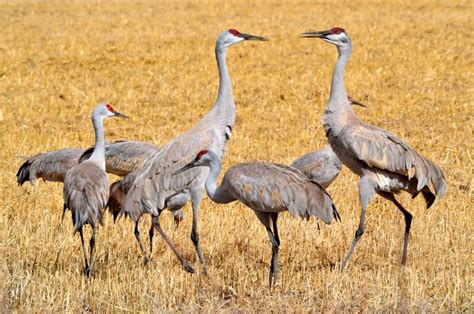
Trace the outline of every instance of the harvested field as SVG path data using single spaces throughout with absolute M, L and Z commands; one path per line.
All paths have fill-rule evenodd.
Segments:
M 103 4 L 90 1 L 0 1 L 0 192 L 0 306 L 3 310 L 23 312 L 136 311 L 348 311 L 473 312 L 473 292 L 474 164 L 473 160 L 474 76 L 473 47 L 474 9 L 471 1 L 399 1 L 390 2 L 350 1 L 338 4 L 268 1 L 223 3 L 219 1 L 197 2 L 116 1 Z M 280 215 L 280 285 L 271 292 L 266 284 L 271 249 L 266 232 L 251 210 L 241 204 L 215 205 L 206 197 L 201 205 L 199 223 L 201 244 L 208 264 L 209 276 L 186 274 L 165 242 L 156 235 L 152 263 L 145 267 L 133 234 L 133 222 L 123 218 L 115 224 L 109 214 L 98 231 L 95 273 L 88 282 L 82 275 L 83 261 L 79 236 L 74 235 L 69 213 L 61 226 L 62 184 L 39 182 L 36 187 L 17 187 L 15 175 L 25 156 L 66 147 L 87 147 L 95 142 L 89 116 L 94 105 L 104 99 L 133 118 L 127 121 L 112 119 L 105 122 L 107 140 L 134 139 L 162 145 L 191 127 L 213 104 L 219 86 L 213 47 L 219 32 L 231 28 L 272 39 L 267 42 L 247 42 L 230 48 L 226 58 L 233 84 L 237 115 L 232 139 L 228 143 L 223 169 L 246 160 L 265 160 L 287 164 L 303 154 L 327 144 L 320 118 L 326 105 L 332 71 L 337 54 L 335 48 L 319 40 L 300 39 L 297 35 L 304 31 L 329 29 L 333 26 L 343 26 L 351 36 L 354 48 L 345 76 L 347 91 L 369 107 L 355 109 L 363 120 L 396 133 L 444 169 L 449 188 L 445 196 L 426 211 L 422 197 L 412 201 L 407 194 L 398 198 L 414 214 L 407 268 L 400 265 L 404 227 L 403 215 L 391 204 L 377 196 L 368 207 L 365 233 L 343 274 L 335 270 L 346 253 L 359 222 L 358 178 L 345 168 L 330 189 L 343 221 L 328 226 Z M 163 226 L 194 267 L 201 270 L 190 238 L 191 212 L 188 204 L 182 224 L 175 230 L 169 212 L 163 214 Z M 149 219 L 140 225 L 145 236 Z

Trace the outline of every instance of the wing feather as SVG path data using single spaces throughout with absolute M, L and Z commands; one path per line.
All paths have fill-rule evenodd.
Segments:
M 286 166 L 272 163 L 254 162 L 240 164 L 230 168 L 224 177 L 222 185 L 229 187 L 231 193 L 243 203 L 255 210 L 265 212 L 283 211 L 288 210 L 293 217 L 299 216 L 303 218 L 308 218 L 311 216 L 315 216 L 329 224 L 337 214 L 333 202 L 331 198 L 322 186 L 308 179 L 303 173 L 296 169 Z
M 64 203 L 72 212 L 73 220 L 76 231 L 85 224 L 89 224 L 94 228 L 98 223 L 102 224 L 102 215 L 108 199 L 109 193 L 108 181 L 106 173 L 94 164 L 89 162 L 84 162 L 74 167 L 66 173 L 64 184 Z
M 42 178 L 46 181 L 59 182 L 63 182 L 65 174 L 71 168 L 78 164 L 79 158 L 83 151 L 82 149 L 73 148 L 71 149 L 62 149 L 45 153 L 38 154 L 27 159 L 20 167 L 17 174 L 17 181 L 19 185 L 21 185 L 28 180 L 33 186 L 38 178 Z
M 361 123 L 348 126 L 339 136 L 344 136 L 346 148 L 357 158 L 368 166 L 399 174 L 405 176 L 409 179 L 413 178 L 417 180 L 417 190 L 421 191 L 425 186 L 441 197 L 446 189 L 446 184 L 444 175 L 440 167 L 435 164 L 430 160 L 422 156 L 407 143 L 392 133 L 376 127 Z

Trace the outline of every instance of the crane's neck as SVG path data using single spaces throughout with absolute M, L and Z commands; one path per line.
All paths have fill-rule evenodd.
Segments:
M 348 122 L 356 118 L 348 99 L 344 84 L 344 74 L 345 68 L 351 53 L 352 48 L 349 41 L 349 45 L 342 47 L 338 47 L 338 59 L 334 68 L 331 84 L 331 87 L 329 99 L 325 112 L 321 119 L 327 135 L 330 131 L 333 135 L 337 135 L 344 127 Z
M 211 161 L 207 165 L 209 168 L 209 173 L 207 178 L 205 184 L 206 191 L 208 195 L 214 202 L 224 204 L 229 203 L 236 200 L 229 192 L 222 189 L 222 183 L 220 187 L 218 187 L 216 182 L 221 170 L 221 163 L 219 157 L 215 153 L 210 151 L 211 157 Z
M 346 48 L 338 48 L 338 59 L 334 68 L 332 77 L 330 95 L 328 104 L 327 109 L 332 112 L 344 110 L 352 110 L 349 101 L 348 101 L 344 83 L 344 76 L 345 68 L 351 53 L 351 48 L 350 46 Z
M 228 71 L 226 63 L 226 59 L 227 47 L 216 44 L 215 50 L 217 63 L 219 74 L 219 86 L 218 95 L 215 103 L 210 113 L 213 117 L 215 121 L 218 121 L 223 124 L 233 126 L 235 119 L 236 112 L 235 111 L 235 106 L 233 96 L 232 85 L 230 75 Z
M 103 119 L 105 118 L 93 114 L 92 119 L 92 123 L 94 128 L 95 134 L 95 145 L 94 150 L 91 156 L 88 160 L 96 164 L 97 166 L 105 171 L 105 147 L 104 149 L 105 143 L 104 134 Z
M 221 163 L 219 159 L 216 154 L 212 159 L 209 164 L 209 173 L 207 178 L 205 184 L 206 191 L 208 195 L 214 202 L 219 203 L 220 203 L 219 193 L 218 192 L 219 190 L 217 186 L 217 177 L 219 176 L 221 169 Z

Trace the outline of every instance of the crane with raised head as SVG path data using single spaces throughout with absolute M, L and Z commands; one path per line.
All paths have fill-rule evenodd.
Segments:
M 327 145 L 322 148 L 304 155 L 298 158 L 291 163 L 290 166 L 301 171 L 310 179 L 318 183 L 326 188 L 336 179 L 340 172 L 342 167 L 342 163 L 329 145 Z M 348 99 L 351 104 L 365 107 L 367 106 L 359 102 L 348 95 Z
M 160 213 L 166 208 L 181 208 L 191 199 L 193 215 L 191 237 L 204 273 L 207 274 L 203 253 L 199 243 L 198 226 L 198 208 L 203 196 L 205 180 L 208 170 L 203 168 L 195 169 L 173 176 L 172 174 L 195 157 L 196 153 L 202 149 L 212 149 L 222 159 L 227 142 L 230 138 L 236 115 L 230 76 L 226 64 L 226 56 L 227 50 L 230 46 L 239 42 L 252 40 L 263 41 L 267 38 L 242 33 L 234 29 L 230 29 L 221 33 L 216 41 L 215 50 L 220 82 L 217 99 L 210 111 L 187 132 L 170 141 L 148 159 L 137 175 L 128 192 L 124 212 L 128 213 L 135 222 L 143 213 L 151 213 L 153 224 L 180 261 L 184 269 L 189 272 L 194 272 L 193 268 L 188 264 L 161 228 L 159 220 Z
M 299 217 L 308 219 L 313 215 L 329 225 L 333 219 L 341 220 L 337 210 L 330 196 L 321 185 L 309 179 L 299 170 L 287 166 L 265 162 L 250 162 L 242 163 L 232 166 L 225 174 L 219 187 L 216 182 L 221 170 L 221 164 L 219 156 L 211 150 L 201 150 L 192 162 L 175 172 L 176 175 L 198 167 L 210 168 L 205 183 L 206 193 L 215 203 L 226 204 L 238 200 L 253 210 L 261 223 L 265 226 L 272 245 L 272 258 L 270 262 L 269 283 L 270 287 L 277 284 L 278 274 L 278 257 L 280 242 L 277 226 L 277 219 L 280 212 L 288 211 L 292 217 Z
M 348 100 L 344 84 L 344 70 L 352 50 L 352 44 L 351 39 L 346 31 L 338 26 L 329 30 L 304 33 L 300 36 L 307 38 L 319 38 L 336 46 L 338 53 L 338 58 L 334 69 L 331 83 L 330 94 L 326 109 L 321 119 L 330 145 L 340 160 L 353 172 L 360 177 L 359 186 L 359 198 L 361 205 L 361 212 L 359 225 L 348 252 L 341 265 L 341 270 L 343 270 L 352 254 L 355 247 L 364 232 L 364 225 L 366 209 L 370 200 L 377 194 L 390 201 L 401 211 L 405 219 L 405 228 L 402 258 L 402 265 L 406 265 L 409 235 L 412 219 L 412 215 L 397 200 L 394 195 L 404 190 L 414 197 L 420 194 L 425 198 L 427 209 L 431 206 L 437 197 L 443 197 L 447 187 L 445 177 L 440 167 L 414 150 L 409 144 L 391 132 L 365 123 L 358 118 L 352 109 Z
M 107 203 L 109 192 L 109 187 L 107 175 L 105 171 L 104 133 L 103 120 L 110 117 L 115 117 L 128 118 L 128 117 L 114 110 L 110 104 L 101 103 L 94 108 L 92 115 L 92 122 L 95 133 L 95 145 L 94 150 L 90 158 L 76 165 L 67 171 L 64 178 L 64 186 L 63 190 L 64 200 L 64 206 L 71 210 L 75 232 L 79 231 L 85 262 L 84 275 L 88 277 L 92 269 L 97 224 L 102 223 L 103 211 Z M 83 225 L 89 224 L 92 228 L 92 235 L 90 241 L 90 247 L 89 262 L 84 244 Z

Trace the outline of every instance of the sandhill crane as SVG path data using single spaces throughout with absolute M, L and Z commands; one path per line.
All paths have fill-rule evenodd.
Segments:
M 342 163 L 329 145 L 327 145 L 320 149 L 306 154 L 293 161 L 290 166 L 299 170 L 305 174 L 310 179 L 318 183 L 326 188 L 334 181 L 340 172 L 342 165 Z M 348 99 L 351 104 L 365 107 L 367 106 L 359 102 L 348 95 Z
M 140 141 L 116 141 L 105 145 L 106 172 L 121 176 L 127 176 L 123 179 L 112 183 L 110 187 L 110 193 L 107 208 L 112 214 L 115 220 L 123 208 L 125 197 L 131 185 L 135 179 L 137 173 L 132 173 L 142 167 L 146 159 L 160 148 L 152 144 Z M 143 245 L 141 240 L 139 228 L 139 220 L 135 221 L 134 235 L 144 256 L 145 263 L 148 263 L 149 259 L 145 254 Z M 177 227 L 182 219 L 184 214 L 182 209 L 178 209 L 172 211 L 176 227 Z M 80 156 L 80 161 L 88 159 L 95 148 L 91 147 Z M 150 249 L 152 249 L 152 243 L 154 232 L 154 228 L 151 224 L 149 231 Z
M 321 185 L 309 179 L 299 170 L 287 166 L 265 162 L 248 162 L 232 166 L 225 174 L 219 187 L 215 184 L 221 169 L 220 157 L 212 151 L 202 150 L 197 155 L 195 159 L 174 174 L 178 174 L 192 168 L 201 166 L 210 168 L 205 184 L 207 194 L 216 203 L 225 204 L 238 200 L 253 210 L 267 231 L 272 245 L 272 258 L 270 263 L 269 282 L 270 287 L 277 284 L 278 270 L 278 255 L 280 242 L 277 227 L 277 220 L 279 212 L 288 211 L 294 217 L 298 216 L 308 219 L 312 216 L 316 216 L 327 224 L 331 223 L 333 219 L 340 220 L 337 210 L 330 196 Z M 273 225 L 273 232 L 270 226 L 270 221 Z
M 73 167 L 66 172 L 64 180 L 64 187 L 63 191 L 65 208 L 71 209 L 74 227 L 76 232 L 79 231 L 81 237 L 81 241 L 85 262 L 84 274 L 88 277 L 92 269 L 95 243 L 96 228 L 98 223 L 102 223 L 102 212 L 106 205 L 109 194 L 109 188 L 107 175 L 105 171 L 104 137 L 103 120 L 109 117 L 114 117 L 128 118 L 128 117 L 114 110 L 111 105 L 102 103 L 95 107 L 92 114 L 92 121 L 95 132 L 95 147 L 93 152 L 89 159 Z M 89 264 L 84 244 L 83 229 L 84 224 L 89 224 L 93 229 L 90 241 L 90 253 Z
M 36 180 L 41 178 L 45 181 L 59 182 L 63 182 L 65 173 L 71 168 L 78 163 L 79 158 L 84 151 L 83 149 L 75 148 L 68 148 L 45 153 L 41 153 L 28 158 L 20 167 L 16 175 L 18 185 L 22 185 L 28 180 L 32 186 L 36 184 Z
M 226 64 L 226 56 L 227 48 L 236 43 L 248 40 L 263 41 L 267 38 L 241 33 L 233 28 L 221 33 L 216 42 L 215 49 L 220 81 L 218 95 L 212 108 L 197 124 L 185 133 L 169 142 L 147 160 L 138 174 L 127 195 L 125 210 L 135 221 L 144 213 L 149 212 L 152 216 L 153 224 L 177 256 L 185 270 L 189 272 L 194 272 L 193 268 L 187 263 L 168 238 L 161 228 L 158 217 L 165 207 L 183 207 L 190 199 L 192 203 L 193 215 L 191 238 L 203 269 L 204 274 L 207 274 L 203 255 L 199 242 L 197 221 L 198 217 L 198 209 L 203 195 L 205 178 L 208 171 L 204 169 L 195 169 L 176 176 L 171 176 L 175 171 L 194 158 L 197 152 L 202 149 L 213 149 L 221 159 L 224 154 L 226 143 L 230 138 L 235 118 L 235 108 L 230 76 Z
M 403 213 L 406 224 L 403 249 L 402 265 L 406 265 L 409 235 L 412 216 L 396 199 L 394 194 L 404 190 L 415 197 L 421 192 L 426 201 L 427 209 L 431 206 L 437 196 L 442 197 L 446 190 L 446 181 L 442 170 L 430 160 L 422 156 L 407 143 L 391 132 L 367 124 L 358 119 L 348 102 L 343 79 L 344 69 L 352 50 L 351 40 L 347 32 L 342 28 L 337 27 L 324 31 L 303 33 L 301 37 L 312 38 L 320 38 L 336 46 L 338 51 L 338 59 L 333 73 L 329 100 L 324 114 L 321 119 L 330 145 L 343 164 L 360 177 L 359 188 L 359 197 L 362 207 L 359 225 L 347 255 L 340 266 L 343 270 L 364 230 L 364 222 L 367 205 L 375 193 L 394 203 L 397 208 Z

